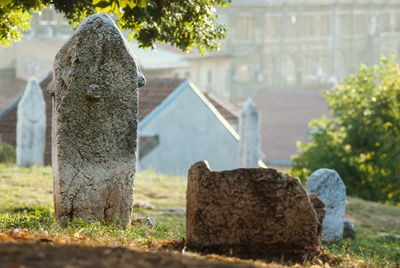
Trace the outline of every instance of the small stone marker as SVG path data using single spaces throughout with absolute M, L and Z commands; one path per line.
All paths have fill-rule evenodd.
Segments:
M 349 220 L 348 219 L 344 219 L 343 224 L 343 239 L 350 239 L 355 240 L 356 238 L 356 228 L 354 224 Z
M 326 213 L 325 217 L 323 221 L 322 240 L 327 243 L 340 240 L 343 238 L 343 223 L 345 212 L 346 189 L 344 184 L 339 175 L 336 171 L 329 169 L 319 169 L 311 174 L 307 182 L 306 187 L 309 192 L 317 195 L 320 200 L 324 202 Z
M 17 164 L 18 166 L 27 167 L 34 165 L 43 166 L 44 162 L 45 139 L 46 125 L 46 121 L 45 104 L 42 91 L 36 79 L 30 78 L 23 95 L 18 103 L 17 120 L 17 133 L 16 152 Z
M 207 162 L 197 162 L 190 168 L 188 176 L 186 229 L 186 240 L 189 249 L 234 255 L 242 255 L 261 256 L 284 253 L 293 254 L 305 254 L 319 246 L 321 241 L 320 224 L 317 214 L 305 190 L 299 180 L 279 172 L 274 169 L 259 168 L 247 169 L 240 169 L 216 172 L 209 169 Z
M 255 168 L 259 166 L 260 154 L 260 120 L 258 111 L 250 98 L 245 103 L 241 111 L 239 122 L 240 148 L 240 161 L 239 166 L 243 168 Z
M 138 99 L 138 86 L 137 67 L 132 53 L 126 45 L 126 41 L 110 17 L 105 14 L 97 14 L 89 17 L 80 25 L 56 56 L 54 66 L 54 76 L 49 93 L 53 95 L 53 167 L 55 212 L 57 219 L 63 221 L 78 217 L 89 221 L 96 220 L 112 221 L 127 224 L 131 221 L 131 213 L 133 198 L 133 182 L 135 173 Z

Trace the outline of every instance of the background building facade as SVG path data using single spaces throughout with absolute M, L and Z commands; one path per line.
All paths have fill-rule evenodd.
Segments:
M 359 68 L 361 64 L 371 65 L 377 63 L 381 55 L 389 56 L 398 54 L 400 49 L 400 1 L 396 0 L 249 0 L 234 0 L 229 9 L 219 9 L 220 19 L 230 30 L 228 38 L 222 42 L 221 50 L 204 57 L 192 56 L 192 78 L 200 88 L 206 89 L 221 97 L 228 98 L 235 103 L 239 103 L 259 90 L 269 89 L 312 90 L 325 90 Z M 211 78 L 215 77 L 225 82 L 224 88 Z M 219 74 L 223 69 L 224 75 Z

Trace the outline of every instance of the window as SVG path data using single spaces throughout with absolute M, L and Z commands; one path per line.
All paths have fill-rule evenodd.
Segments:
M 267 15 L 266 24 L 266 34 L 267 38 L 279 38 L 281 34 L 281 18 L 277 16 L 271 16 Z
M 245 63 L 241 63 L 238 67 L 237 72 L 238 81 L 243 82 L 247 82 L 251 80 L 251 70 L 249 65 Z
M 379 28 L 380 32 L 391 32 L 390 17 L 391 19 L 390 13 L 382 13 L 379 17 Z
M 330 36 L 331 32 L 331 17 L 328 15 L 324 15 L 320 17 L 320 28 L 319 26 L 320 32 L 320 36 Z
M 370 17 L 366 14 L 355 14 L 353 18 L 354 35 L 355 34 L 361 34 L 363 35 L 368 34 L 369 31 L 372 31 L 371 27 L 375 27 L 376 26 L 370 24 L 374 24 L 374 23 Z
M 56 12 L 51 9 L 43 9 L 41 13 L 41 17 L 40 24 L 45 25 L 52 25 L 56 24 L 56 21 L 54 16 Z
M 396 13 L 395 22 L 395 30 L 396 32 L 400 32 L 400 13 Z
M 254 24 L 253 17 L 249 16 L 239 16 L 237 20 L 236 37 L 238 39 L 244 40 L 248 40 L 253 39 Z
M 314 33 L 316 23 L 315 22 L 315 17 L 311 15 L 308 15 L 303 17 L 304 29 L 304 36 L 308 37 L 312 37 L 315 35 L 315 31 Z M 320 26 L 319 24 L 318 26 Z
M 345 15 L 340 15 L 340 31 L 341 35 L 350 35 L 351 33 L 351 15 L 347 14 L 343 14 Z
M 289 17 L 288 15 L 288 20 L 289 20 L 287 25 L 288 29 L 287 27 L 288 36 L 291 37 L 297 37 L 299 34 L 298 30 L 299 28 L 299 24 L 298 19 L 296 15 L 290 15 Z
M 210 85 L 212 84 L 212 70 L 208 70 L 207 73 L 207 84 Z

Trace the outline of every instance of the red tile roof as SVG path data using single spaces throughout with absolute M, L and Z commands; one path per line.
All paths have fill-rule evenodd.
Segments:
M 0 102 L 0 112 L 12 103 L 20 96 L 21 96 L 24 90 L 26 85 L 26 81 L 22 79 L 15 79 L 15 80 L 9 83 L 0 86 L 0 97 L 1 95 Z
M 142 120 L 144 118 L 165 99 L 181 84 L 185 81 L 181 79 L 169 79 L 150 79 L 146 81 L 146 85 L 139 90 L 139 120 Z
M 259 92 L 253 100 L 259 110 L 261 117 L 261 138 L 262 142 L 261 149 L 265 156 L 265 160 L 270 161 L 290 161 L 292 155 L 298 154 L 296 143 L 298 140 L 304 143 L 308 142 L 307 138 L 309 131 L 308 124 L 311 120 L 320 118 L 324 114 L 330 117 L 330 112 L 321 92 L 315 91 L 280 91 L 264 90 Z
M 237 121 L 239 116 L 240 116 L 240 109 L 232 104 L 224 100 L 218 98 L 210 94 L 205 93 L 206 98 L 210 101 L 212 105 L 216 108 L 227 121 Z

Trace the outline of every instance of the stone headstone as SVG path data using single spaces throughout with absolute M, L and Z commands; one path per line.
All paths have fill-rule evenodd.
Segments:
M 343 239 L 343 223 L 345 212 L 346 189 L 344 184 L 339 175 L 336 171 L 329 169 L 319 169 L 311 174 L 307 182 L 306 187 L 309 192 L 317 195 L 319 199 L 323 201 L 325 205 L 326 214 L 323 223 L 323 227 L 322 236 L 323 242 L 331 242 Z
M 249 98 L 245 103 L 241 111 L 239 122 L 240 148 L 240 161 L 239 166 L 243 168 L 257 168 L 260 158 L 260 120 L 258 110 Z
M 354 224 L 349 220 L 348 219 L 344 219 L 343 224 L 343 239 L 350 239 L 355 240 L 356 238 L 356 228 Z
M 77 217 L 90 221 L 97 220 L 127 224 L 131 221 L 131 213 L 133 198 L 133 183 L 135 174 L 137 125 L 138 121 L 138 87 L 137 66 L 133 55 L 127 46 L 123 36 L 110 17 L 105 14 L 97 14 L 89 17 L 80 25 L 56 56 L 53 71 L 54 77 L 49 92 L 53 97 L 53 138 L 52 143 L 55 215 L 62 222 Z
M 44 162 L 45 139 L 46 125 L 46 119 L 45 104 L 42 91 L 36 79 L 30 78 L 23 95 L 18 103 L 17 120 L 17 131 L 16 151 L 17 165 L 19 166 L 28 167 L 34 165 L 43 166 Z
M 321 244 L 321 226 L 316 212 L 304 188 L 299 180 L 279 172 L 274 169 L 259 168 L 222 171 L 217 172 L 211 171 L 206 162 L 197 162 L 190 168 L 188 176 L 186 230 L 186 240 L 189 249 L 197 249 L 210 252 L 238 255 L 262 256 L 276 253 L 305 254 L 310 250 Z

